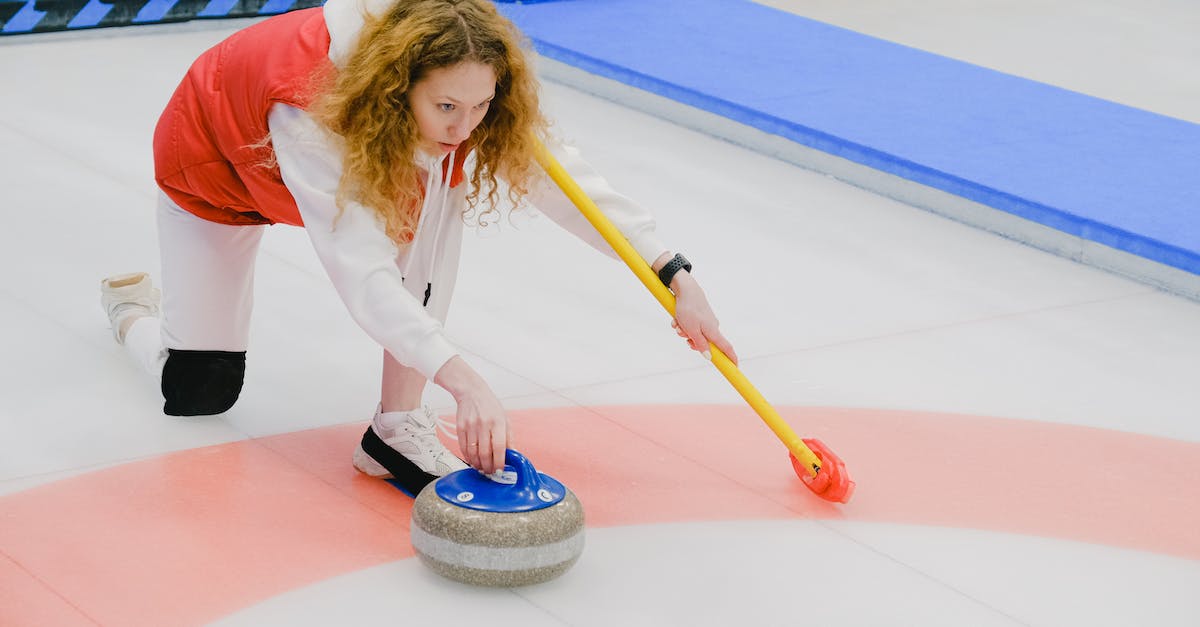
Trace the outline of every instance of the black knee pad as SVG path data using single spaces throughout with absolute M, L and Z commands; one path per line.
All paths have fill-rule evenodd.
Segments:
M 161 387 L 165 402 L 163 412 L 168 415 L 183 416 L 212 415 L 224 412 L 231 408 L 238 398 L 243 385 L 245 369 L 246 352 L 170 350 L 163 370 Z

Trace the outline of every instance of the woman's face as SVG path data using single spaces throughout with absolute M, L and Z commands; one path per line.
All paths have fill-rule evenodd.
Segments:
M 421 147 L 427 152 L 434 154 L 444 154 L 456 149 L 482 121 L 495 94 L 496 74 L 491 66 L 473 61 L 466 61 L 456 65 L 432 70 L 409 90 L 409 102 L 421 136 Z

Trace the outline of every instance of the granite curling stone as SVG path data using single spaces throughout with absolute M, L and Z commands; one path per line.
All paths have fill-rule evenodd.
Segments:
M 490 477 L 470 468 L 451 473 L 429 484 L 419 493 L 414 505 L 410 529 L 412 545 L 422 562 L 442 576 L 467 584 L 496 587 L 515 587 L 545 582 L 561 575 L 576 562 L 584 547 L 584 517 L 582 505 L 573 493 L 554 478 L 538 472 L 526 458 L 510 448 L 506 453 L 506 470 Z

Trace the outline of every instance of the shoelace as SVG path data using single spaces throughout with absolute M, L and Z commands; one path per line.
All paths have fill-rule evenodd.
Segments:
M 435 459 L 440 459 L 442 455 L 449 453 L 438 437 L 438 432 L 442 432 L 452 440 L 457 440 L 456 423 L 440 416 L 431 416 L 426 413 L 426 417 L 433 417 L 434 429 L 428 430 L 407 420 L 402 426 L 405 431 L 413 436 L 422 448 L 435 454 Z

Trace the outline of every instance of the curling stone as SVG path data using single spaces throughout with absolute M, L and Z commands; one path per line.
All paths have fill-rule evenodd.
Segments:
M 526 458 L 510 448 L 506 453 L 505 470 L 489 476 L 470 468 L 451 473 L 427 485 L 415 500 L 410 529 L 412 545 L 422 562 L 439 574 L 453 580 L 474 585 L 500 587 L 524 586 L 548 581 L 562 574 L 576 562 L 584 547 L 584 516 L 582 506 L 574 494 L 554 478 L 538 472 Z

